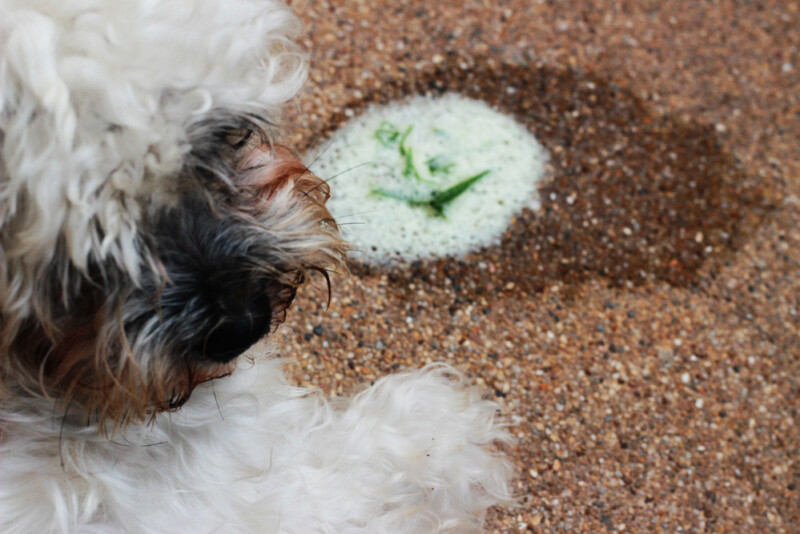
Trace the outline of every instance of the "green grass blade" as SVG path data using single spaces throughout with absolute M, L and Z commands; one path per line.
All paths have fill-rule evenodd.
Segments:
M 490 170 L 486 170 L 460 182 L 443 191 L 439 191 L 435 193 L 434 197 L 430 202 L 431 206 L 438 211 L 443 211 L 444 207 L 468 190 L 472 186 L 481 179 L 491 172 Z
M 393 124 L 386 121 L 382 121 L 377 131 L 375 132 L 375 136 L 383 146 L 389 147 L 397 140 L 400 135 L 399 129 Z
M 408 202 L 412 200 L 408 197 L 399 194 L 394 192 L 382 189 L 372 189 L 370 192 L 371 194 L 382 197 L 405 201 Z
M 401 155 L 406 156 L 409 148 L 405 145 L 406 141 L 413 129 L 413 125 L 407 128 L 402 135 L 399 142 L 399 150 Z
M 414 166 L 413 159 L 413 149 L 409 147 L 405 149 L 404 158 L 405 161 L 403 173 L 404 177 L 409 178 L 415 178 L 419 179 L 419 175 Z
M 450 160 L 446 155 L 439 155 L 425 160 L 425 163 L 432 175 L 439 174 L 449 174 L 451 170 L 456 164 Z
M 435 186 L 435 183 L 422 177 L 414 164 L 413 157 L 413 147 L 405 147 L 403 176 L 408 179 L 414 179 L 419 182 L 424 183 L 428 185 Z
M 404 195 L 387 190 L 378 188 L 379 189 L 372 189 L 370 193 L 377 196 L 399 200 L 403 201 L 411 205 L 429 205 L 431 201 L 429 200 L 423 200 L 416 198 L 404 196 Z

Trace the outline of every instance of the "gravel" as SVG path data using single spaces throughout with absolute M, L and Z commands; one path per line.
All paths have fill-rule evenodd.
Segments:
M 461 259 L 417 262 L 386 269 L 353 264 L 350 273 L 334 276 L 334 296 L 328 310 L 325 292 L 308 287 L 299 296 L 279 337 L 295 381 L 336 395 L 352 392 L 382 375 L 442 360 L 467 371 L 474 383 L 500 402 L 519 441 L 507 451 L 518 468 L 519 508 L 490 510 L 485 532 L 795 532 L 800 516 L 797 407 L 800 390 L 800 155 L 800 71 L 800 9 L 796 2 L 623 2 L 577 0 L 568 4 L 530 0 L 443 2 L 326 1 L 294 3 L 307 27 L 306 45 L 313 53 L 308 88 L 286 118 L 288 140 L 300 153 L 318 144 L 338 125 L 370 104 L 409 95 L 454 90 L 485 100 L 526 124 L 551 153 L 549 177 L 541 188 L 542 207 L 518 216 L 500 243 Z

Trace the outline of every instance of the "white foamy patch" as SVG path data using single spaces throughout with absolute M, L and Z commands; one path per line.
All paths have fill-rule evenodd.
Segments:
M 514 215 L 524 208 L 538 209 L 537 186 L 544 174 L 548 154 L 523 125 L 489 107 L 486 103 L 454 94 L 449 94 L 439 98 L 419 97 L 381 107 L 373 106 L 362 115 L 348 122 L 314 153 L 309 154 L 306 162 L 318 176 L 328 179 L 334 177 L 328 207 L 343 229 L 344 235 L 354 246 L 354 255 L 370 263 L 383 263 L 396 259 L 411 260 L 445 255 L 460 256 L 498 241 Z M 484 173 L 460 194 L 454 196 L 451 188 Z

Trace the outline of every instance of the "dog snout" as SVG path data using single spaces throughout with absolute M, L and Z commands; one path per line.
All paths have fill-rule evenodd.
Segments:
M 286 261 L 279 240 L 257 221 L 222 205 L 211 205 L 199 195 L 189 195 L 179 204 L 164 211 L 156 222 L 150 240 L 153 244 L 154 256 L 159 261 L 162 278 L 151 280 L 135 298 L 149 304 L 149 309 L 138 323 L 152 324 L 148 319 L 156 316 L 159 333 L 176 341 L 176 350 L 199 363 L 226 363 L 236 358 L 282 322 L 303 278 L 301 266 Z
M 269 332 L 272 322 L 272 305 L 270 296 L 257 288 L 252 288 L 247 295 L 238 296 L 234 295 L 219 295 L 220 309 L 216 324 L 208 332 L 201 332 L 201 338 L 195 351 L 199 357 L 219 363 L 227 363 L 243 353 Z

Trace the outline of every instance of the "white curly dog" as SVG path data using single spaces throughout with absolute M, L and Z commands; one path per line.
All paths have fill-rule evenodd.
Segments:
M 456 371 L 440 366 L 384 378 L 352 399 L 327 400 L 318 392 L 290 386 L 278 359 L 247 357 L 246 350 L 282 322 L 297 289 L 312 273 L 343 267 L 346 248 L 325 206 L 329 188 L 280 143 L 279 108 L 299 90 L 306 76 L 306 58 L 292 42 L 300 30 L 289 8 L 275 0 L 0 0 L 0 533 L 9 534 L 78 533 L 479 533 L 487 506 L 509 501 L 509 464 L 491 445 L 508 437 L 494 404 L 467 387 Z

